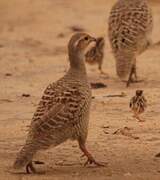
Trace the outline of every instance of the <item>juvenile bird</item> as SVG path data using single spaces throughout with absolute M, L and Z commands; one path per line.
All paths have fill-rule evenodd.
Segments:
M 88 52 L 86 55 L 86 62 L 90 64 L 91 65 L 98 64 L 98 68 L 101 74 L 105 74 L 102 69 L 103 60 L 104 56 L 104 48 L 105 42 L 103 37 L 98 37 L 100 38 L 97 38 L 96 42 L 96 46 L 94 47 L 89 51 Z
M 130 107 L 133 113 L 134 113 L 133 117 L 134 117 L 140 121 L 141 122 L 145 121 L 139 117 L 140 114 L 144 112 L 147 107 L 147 101 L 144 96 L 143 94 L 143 90 L 136 90 L 136 92 L 135 96 L 131 98 L 130 103 Z
M 26 173 L 35 173 L 36 169 L 34 168 L 32 160 L 37 151 L 38 151 L 50 148 L 51 146 L 54 147 L 64 142 L 68 139 L 77 140 L 80 148 L 84 154 L 88 159 L 86 163 L 100 165 L 93 157 L 88 151 L 86 147 L 86 142 L 88 131 L 89 115 L 91 100 L 91 90 L 87 78 L 86 70 L 84 62 L 86 53 L 94 46 L 96 45 L 96 39 L 87 34 L 83 33 L 77 33 L 72 36 L 69 42 L 68 47 L 68 52 L 70 67 L 67 73 L 62 78 L 55 82 L 51 84 L 46 88 L 36 111 L 34 114 L 30 127 L 30 129 L 25 144 L 18 154 L 13 166 L 16 170 L 26 166 Z
M 140 82 L 137 77 L 136 70 L 136 59 L 137 55 L 142 53 L 142 52 L 146 50 L 151 43 L 150 35 L 151 35 L 153 24 L 152 18 L 152 14 L 147 2 L 147 0 L 118 0 L 112 8 L 111 12 L 110 12 L 108 28 L 109 38 L 112 49 L 116 62 L 116 68 L 117 74 L 122 81 L 127 81 L 127 86 L 129 86 L 131 82 Z

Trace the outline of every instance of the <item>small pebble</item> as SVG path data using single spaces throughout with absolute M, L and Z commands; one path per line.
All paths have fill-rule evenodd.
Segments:
M 32 95 L 24 93 L 23 92 L 22 97 L 30 97 Z

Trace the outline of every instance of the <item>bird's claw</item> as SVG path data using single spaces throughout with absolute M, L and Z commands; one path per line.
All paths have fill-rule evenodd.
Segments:
M 84 165 L 85 166 L 93 164 L 99 167 L 104 167 L 105 165 L 98 162 L 92 157 L 88 158 Z
M 26 170 L 27 174 L 31 174 L 31 173 L 35 174 L 36 172 L 36 170 L 33 165 L 32 162 L 29 162 L 26 166 Z

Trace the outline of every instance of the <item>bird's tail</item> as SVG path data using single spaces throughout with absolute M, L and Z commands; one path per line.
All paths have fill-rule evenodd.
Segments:
M 35 146 L 32 145 L 34 144 L 28 144 L 24 145 L 24 146 L 17 155 L 17 157 L 13 165 L 13 168 L 16 169 L 20 169 L 24 167 L 29 162 L 32 160 L 33 156 L 36 152 L 37 151 Z
M 130 72 L 132 67 L 135 63 L 135 56 L 132 54 L 123 53 L 119 53 L 115 55 L 116 63 L 116 71 L 119 78 L 124 81 L 127 81 L 129 77 Z

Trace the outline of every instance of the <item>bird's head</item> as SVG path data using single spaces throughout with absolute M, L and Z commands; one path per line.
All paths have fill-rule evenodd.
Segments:
M 93 63 L 94 64 L 96 60 L 95 58 L 99 57 L 97 58 L 103 58 L 104 50 L 104 48 L 105 42 L 103 37 L 99 37 L 97 38 L 96 39 L 96 46 L 91 48 L 91 50 L 87 52 L 86 57 L 86 62 L 91 63 L 89 64 Z
M 79 59 L 83 59 L 88 51 L 95 46 L 96 46 L 96 39 L 93 37 L 85 33 L 77 33 L 73 35 L 70 40 L 68 45 L 68 49 L 69 57 L 73 57 L 77 59 L 77 60 Z
M 143 90 L 136 90 L 136 94 L 137 96 L 141 96 L 143 94 Z

